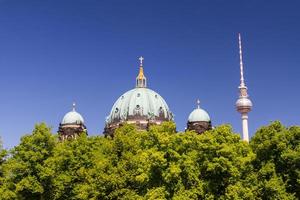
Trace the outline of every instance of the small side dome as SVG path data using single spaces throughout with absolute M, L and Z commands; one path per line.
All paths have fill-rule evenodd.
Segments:
M 197 101 L 198 107 L 191 112 L 188 118 L 188 122 L 211 122 L 210 117 L 206 111 L 200 108 L 200 102 L 199 100 Z
M 75 103 L 73 103 L 73 110 L 69 112 L 64 116 L 62 121 L 61 123 L 62 125 L 67 124 L 84 124 L 84 120 L 82 116 L 77 112 L 75 110 Z
M 200 108 L 197 108 L 193 110 L 190 114 L 188 118 L 188 121 L 191 122 L 203 121 L 208 122 L 210 121 L 210 118 L 207 112 L 204 110 Z

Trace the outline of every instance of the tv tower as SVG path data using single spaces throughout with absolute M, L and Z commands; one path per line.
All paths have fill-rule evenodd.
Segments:
M 240 68 L 240 77 L 241 75 L 239 90 L 239 97 L 235 104 L 238 112 L 241 113 L 242 120 L 243 138 L 244 141 L 249 142 L 248 122 L 248 114 L 251 110 L 253 105 L 252 104 L 251 100 L 250 100 L 247 92 L 247 88 L 245 84 L 244 78 L 243 65 L 242 51 L 241 36 L 239 32 L 238 36 L 239 42 L 239 48 Z

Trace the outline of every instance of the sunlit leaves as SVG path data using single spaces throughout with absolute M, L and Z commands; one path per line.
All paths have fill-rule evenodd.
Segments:
M 234 133 L 229 125 L 223 125 L 199 135 L 191 131 L 177 133 L 174 123 L 168 122 L 158 126 L 153 126 L 147 131 L 139 131 L 132 125 L 125 125 L 116 130 L 114 138 L 99 136 L 87 137 L 84 133 L 75 140 L 59 142 L 56 137 L 45 124 L 37 125 L 32 133 L 21 138 L 20 144 L 11 150 L 8 156 L 0 147 L 0 168 L 2 172 L 0 182 L 0 198 L 5 199 L 95 199 L 173 199 L 178 200 L 193 199 L 295 199 L 299 196 L 300 173 L 300 127 L 294 127 L 286 128 L 278 122 L 273 123 L 269 126 L 260 129 L 249 144 L 240 140 L 240 135 Z

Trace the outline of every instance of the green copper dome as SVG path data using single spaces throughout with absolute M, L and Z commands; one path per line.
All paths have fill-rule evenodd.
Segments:
M 201 101 L 197 100 L 197 104 L 198 104 L 197 108 L 193 110 L 190 114 L 188 118 L 188 122 L 201 122 L 199 121 L 206 122 L 211 122 L 210 117 L 206 111 L 200 108 L 200 102 Z
M 77 112 L 76 113 L 75 107 L 75 103 L 73 103 L 73 107 L 72 111 L 68 112 L 63 118 L 61 123 L 62 125 L 67 124 L 84 124 L 84 120 L 82 116 Z
M 118 121 L 125 121 L 132 116 L 138 115 L 147 117 L 147 119 L 154 119 L 157 117 L 161 117 L 168 120 L 172 120 L 173 118 L 172 113 L 171 113 L 167 104 L 163 98 L 159 94 L 152 90 L 148 88 L 142 87 L 136 87 L 120 96 L 114 104 L 109 115 L 106 120 L 106 123 L 110 123 Z
M 188 118 L 188 121 L 191 122 L 203 121 L 208 122 L 210 121 L 210 118 L 208 114 L 205 110 L 198 108 L 197 108 L 191 113 L 190 114 Z
M 173 120 L 173 116 L 167 104 L 163 98 L 156 92 L 148 88 L 147 87 L 147 79 L 144 74 L 143 63 L 144 57 L 139 57 L 140 63 L 138 76 L 136 78 L 136 87 L 120 96 L 114 104 L 109 115 L 106 119 L 106 122 L 103 134 L 113 136 L 115 129 L 119 127 L 122 123 L 135 124 L 138 129 L 143 130 L 148 129 L 150 125 L 158 125 L 165 121 L 169 121 Z

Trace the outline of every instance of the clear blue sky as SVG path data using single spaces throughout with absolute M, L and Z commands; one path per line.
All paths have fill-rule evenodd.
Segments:
M 300 80 L 300 1 L 228 1 L 222 0 L 169 1 L 111 0 L 107 1 L 87 0 L 0 0 L 0 68 L 1 72 L 0 85 L 1 96 L 0 101 L 0 134 L 5 147 L 11 147 L 19 143 L 20 137 L 26 133 L 30 133 L 37 122 L 44 122 L 53 127 L 53 131 L 57 131 L 58 125 L 64 114 L 70 110 L 73 101 L 77 102 L 77 109 L 85 119 L 90 135 L 100 134 L 103 130 L 105 118 L 108 114 L 114 102 L 121 94 L 134 87 L 138 68 L 138 59 L 141 55 L 145 57 L 144 65 L 149 87 L 162 95 L 175 115 L 178 130 L 184 130 L 189 113 L 195 108 L 195 99 L 200 98 L 202 107 L 210 113 L 213 125 L 231 123 L 237 133 L 241 131 L 241 119 L 234 106 L 238 95 L 239 69 L 237 33 L 242 32 L 246 83 L 254 106 L 249 116 L 250 136 L 258 128 L 274 120 L 280 120 L 286 125 L 294 125 L 300 123 L 300 94 L 299 90 Z

